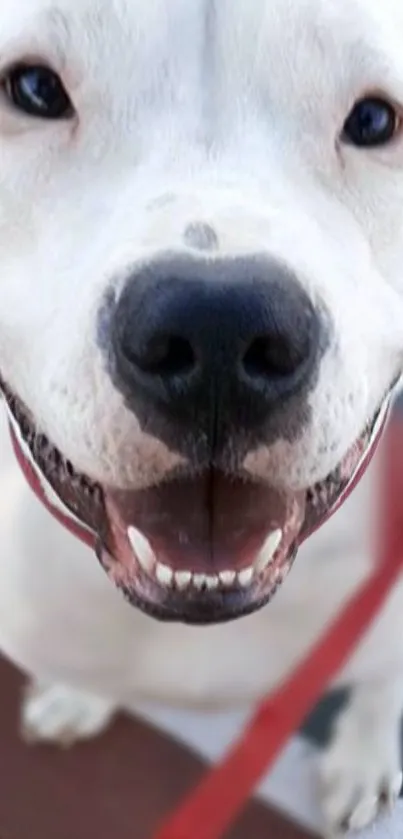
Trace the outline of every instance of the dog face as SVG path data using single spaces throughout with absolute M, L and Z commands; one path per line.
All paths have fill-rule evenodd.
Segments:
M 55 507 L 63 506 L 96 537 L 98 555 L 110 575 L 134 604 L 161 618 L 196 622 L 225 620 L 254 610 L 268 600 L 289 569 L 299 543 L 339 502 L 372 444 L 389 392 L 401 373 L 403 357 L 403 13 L 397 0 L 195 0 L 57 0 L 3 0 L 0 11 L 0 371 L 4 394 L 20 449 Z

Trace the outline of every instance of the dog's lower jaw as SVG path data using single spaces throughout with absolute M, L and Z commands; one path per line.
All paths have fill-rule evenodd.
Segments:
M 110 578 L 131 605 L 138 608 L 148 616 L 164 622 L 177 622 L 197 626 L 225 623 L 250 615 L 270 602 L 290 570 L 297 555 L 297 548 L 295 544 L 287 556 L 287 560 L 275 572 L 274 582 L 267 593 L 249 600 L 240 586 L 231 590 L 229 586 L 219 592 L 205 589 L 203 597 L 196 591 L 185 597 L 181 595 L 173 596 L 163 587 L 155 587 L 156 595 L 154 599 L 137 594 L 137 587 L 133 586 L 131 574 L 126 575 L 124 567 L 113 558 L 99 542 L 97 552 L 100 563 Z

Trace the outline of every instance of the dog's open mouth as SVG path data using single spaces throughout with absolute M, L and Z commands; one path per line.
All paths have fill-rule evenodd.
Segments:
M 76 471 L 71 463 L 38 431 L 21 401 L 3 387 L 17 455 L 31 486 L 59 519 L 96 548 L 97 554 L 105 570 L 131 603 L 157 618 L 194 623 L 215 623 L 236 618 L 254 611 L 267 603 L 290 569 L 299 545 L 334 512 L 354 486 L 369 460 L 386 418 L 388 399 L 382 406 L 336 468 L 325 480 L 299 492 L 282 492 L 264 484 L 212 470 L 196 477 L 180 477 L 149 489 L 129 491 L 102 487 Z

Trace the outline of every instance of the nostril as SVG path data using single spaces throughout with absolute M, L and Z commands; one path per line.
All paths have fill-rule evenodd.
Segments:
M 243 368 L 249 377 L 265 377 L 271 379 L 289 377 L 293 376 L 306 360 L 309 353 L 309 347 L 293 345 L 288 336 L 277 334 L 276 335 L 262 336 L 255 339 L 249 346 L 243 358 Z
M 128 279 L 123 289 L 102 314 L 99 337 L 104 343 L 113 382 L 132 408 L 139 411 L 155 411 L 157 428 L 163 415 L 171 424 L 175 419 L 195 432 L 202 428 L 206 440 L 216 433 L 228 436 L 237 416 L 245 428 L 263 428 L 272 412 L 291 397 L 302 400 L 314 386 L 327 328 L 320 310 L 308 296 L 298 280 L 284 267 L 263 257 L 230 258 L 194 255 L 181 258 L 167 254 L 145 267 Z
M 157 376 L 183 376 L 192 373 L 196 365 L 196 357 L 190 342 L 182 337 L 169 335 L 158 335 L 147 341 L 143 347 L 134 347 L 130 345 L 123 348 L 124 354 L 129 361 L 144 373 Z

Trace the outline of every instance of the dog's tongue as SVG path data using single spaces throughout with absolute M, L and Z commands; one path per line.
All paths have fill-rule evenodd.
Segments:
M 215 472 L 195 479 L 180 479 L 152 488 L 138 491 L 110 490 L 105 493 L 105 504 L 109 526 L 108 547 L 111 554 L 130 568 L 133 563 L 133 531 L 146 538 L 159 562 L 179 571 L 186 569 L 196 573 L 218 573 L 226 569 L 238 570 L 249 565 L 271 533 L 282 533 L 282 547 L 293 543 L 302 524 L 304 511 L 304 495 L 286 495 L 266 486 L 227 477 Z

